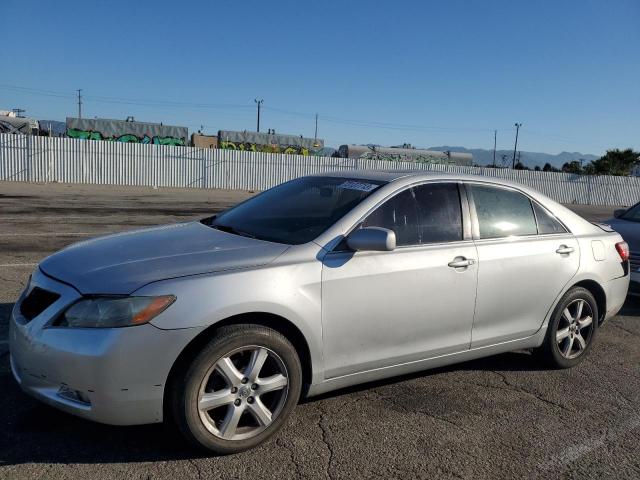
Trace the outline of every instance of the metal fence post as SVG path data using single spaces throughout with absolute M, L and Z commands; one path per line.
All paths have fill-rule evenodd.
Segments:
M 33 169 L 32 162 L 33 164 L 32 145 L 32 135 L 27 135 L 26 143 L 27 145 L 26 152 L 25 167 L 27 170 L 26 180 L 30 182 L 33 181 L 32 176 Z

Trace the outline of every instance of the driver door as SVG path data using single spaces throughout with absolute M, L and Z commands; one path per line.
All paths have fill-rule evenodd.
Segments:
M 469 234 L 463 235 L 463 218 L 467 218 L 468 212 L 463 212 L 459 186 L 455 183 L 432 182 L 406 189 L 394 195 L 371 212 L 362 222 L 360 227 L 378 226 L 395 230 L 398 248 L 387 252 L 357 252 L 341 250 L 328 253 L 323 260 L 322 283 L 322 311 L 325 376 L 331 378 L 467 350 L 470 346 L 477 279 L 477 262 L 465 267 L 448 266 L 454 260 L 462 258 L 476 262 L 476 248 Z

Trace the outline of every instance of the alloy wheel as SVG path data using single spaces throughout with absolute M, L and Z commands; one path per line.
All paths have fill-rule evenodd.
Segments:
M 288 394 L 289 384 L 287 370 L 284 363 L 276 353 L 269 349 L 261 346 L 246 346 L 234 350 L 218 359 L 205 375 L 201 383 L 198 396 L 198 409 L 201 420 L 206 428 L 215 436 L 227 440 L 243 440 L 256 436 L 269 427 L 278 416 L 284 405 Z
M 582 299 L 575 299 L 563 310 L 556 333 L 556 340 L 560 353 L 564 358 L 571 359 L 577 358 L 584 352 L 592 337 L 594 325 L 593 312 L 591 307 L 588 302 Z

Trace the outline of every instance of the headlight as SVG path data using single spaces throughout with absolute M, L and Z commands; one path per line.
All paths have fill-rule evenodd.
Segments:
M 124 327 L 144 324 L 148 322 L 167 308 L 175 301 L 176 297 L 172 295 L 167 296 L 147 297 L 98 297 L 82 299 L 68 308 L 54 324 L 54 326 L 68 327 L 99 328 Z

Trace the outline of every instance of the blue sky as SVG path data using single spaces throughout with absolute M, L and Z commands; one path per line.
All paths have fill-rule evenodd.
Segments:
M 319 136 L 334 147 L 344 143 L 413 144 L 421 147 L 447 145 L 487 148 L 493 147 L 493 129 L 498 129 L 498 148 L 513 148 L 514 122 L 523 122 L 518 149 L 556 153 L 564 150 L 598 154 L 609 148 L 640 147 L 640 4 L 637 0 L 459 1 L 214 1 L 45 1 L 1 0 L 0 5 L 0 109 L 19 107 L 35 118 L 60 119 L 76 115 L 75 89 L 83 88 L 85 117 L 126 118 L 188 126 L 191 132 L 204 124 L 206 131 L 255 129 L 255 97 L 264 99 L 261 128 L 313 137 L 315 112 L 319 114 Z

